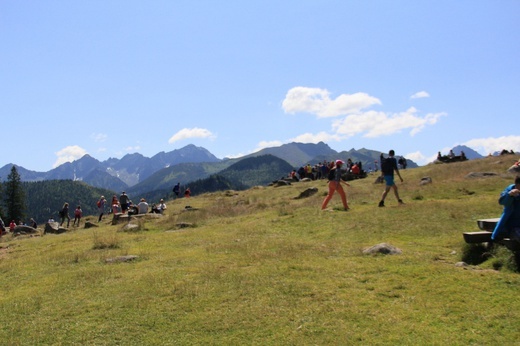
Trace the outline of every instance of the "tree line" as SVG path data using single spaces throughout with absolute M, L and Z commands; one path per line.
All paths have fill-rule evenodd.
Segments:
M 68 202 L 73 211 L 78 205 L 82 208 L 84 215 L 96 215 L 98 212 L 96 203 L 102 194 L 109 200 L 114 192 L 106 189 L 93 187 L 81 181 L 65 180 L 50 180 L 34 182 L 22 182 L 19 174 L 15 166 L 13 166 L 5 182 L 0 182 L 0 216 L 6 224 L 13 220 L 17 223 L 22 222 L 27 222 L 31 217 L 38 223 L 45 223 L 51 218 L 59 220 L 59 212 L 62 208 L 64 203 Z

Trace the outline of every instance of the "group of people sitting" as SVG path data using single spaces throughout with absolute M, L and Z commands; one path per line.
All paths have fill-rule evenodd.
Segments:
M 463 161 L 467 160 L 467 158 L 463 150 L 458 157 L 453 151 L 454 150 L 449 150 L 451 151 L 447 154 L 449 155 L 442 155 L 440 151 L 438 152 L 437 159 L 439 161 L 445 162 L 454 161 Z
M 298 181 L 305 178 L 308 178 L 312 180 L 326 179 L 330 170 L 335 166 L 335 162 L 331 161 L 329 162 L 325 160 L 314 165 L 309 164 L 302 166 L 297 170 L 292 170 L 289 174 L 289 178 L 295 181 Z M 362 173 L 362 162 L 354 162 L 349 158 L 345 164 L 344 171 L 351 174 L 358 175 Z
M 149 213 L 163 214 L 164 210 L 168 209 L 167 208 L 165 204 L 163 199 L 162 198 L 158 204 L 154 203 L 150 206 L 143 197 L 140 201 L 137 205 L 130 204 L 128 211 L 128 215 L 145 214 Z
M 139 204 L 134 204 L 125 192 L 123 191 L 119 198 L 114 194 L 109 205 L 109 213 L 115 214 L 120 213 L 132 215 L 151 213 L 163 214 L 167 207 L 163 199 L 160 199 L 159 203 L 155 203 L 150 206 L 145 199 L 146 198 L 141 198 Z M 101 221 L 105 211 L 105 206 L 107 205 L 107 201 L 104 196 L 101 196 L 97 203 L 97 205 L 99 212 L 99 217 L 98 222 Z

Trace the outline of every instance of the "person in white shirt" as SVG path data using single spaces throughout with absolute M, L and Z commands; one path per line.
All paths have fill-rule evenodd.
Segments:
M 148 213 L 148 204 L 145 200 L 144 198 L 141 198 L 139 205 L 138 203 L 138 208 L 139 214 L 144 214 Z
M 158 210 L 162 215 L 164 212 L 167 208 L 167 206 L 165 204 L 163 199 L 161 199 L 158 206 L 157 207 Z

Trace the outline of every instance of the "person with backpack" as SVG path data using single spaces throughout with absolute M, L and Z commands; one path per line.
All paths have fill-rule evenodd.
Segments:
M 62 208 L 59 213 L 60 219 L 60 226 L 62 226 L 65 220 L 66 218 L 67 220 L 67 228 L 68 228 L 70 224 L 69 207 L 69 203 L 65 202 Z
M 345 212 L 349 209 L 345 192 L 341 184 L 345 184 L 347 186 L 351 186 L 347 182 L 342 179 L 342 172 L 341 168 L 344 163 L 342 160 L 336 160 L 334 166 L 329 170 L 328 177 L 328 185 L 329 191 L 322 204 L 321 210 L 325 210 L 329 202 L 332 198 L 334 193 L 337 191 L 340 195 Z
M 392 188 L 399 204 L 403 204 L 403 201 L 400 199 L 397 186 L 394 181 L 394 170 L 399 177 L 402 183 L 403 179 L 401 176 L 397 166 L 397 162 L 394 150 L 389 150 L 389 157 L 385 158 L 383 154 L 381 154 L 381 167 L 382 175 L 385 181 L 385 188 L 378 206 L 380 207 L 384 207 L 384 201 L 387 195 L 391 188 Z

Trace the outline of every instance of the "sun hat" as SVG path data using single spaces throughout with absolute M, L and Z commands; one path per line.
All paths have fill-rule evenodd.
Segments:
M 340 164 L 344 164 L 345 162 L 341 160 L 336 160 L 335 163 L 336 165 Z

